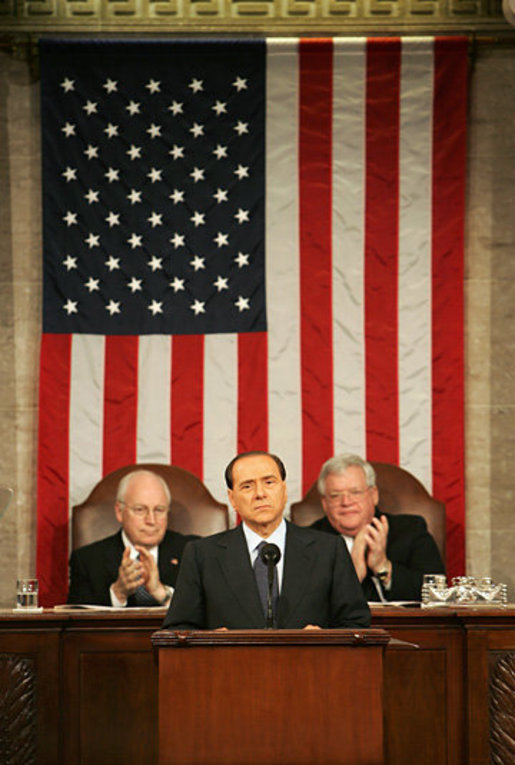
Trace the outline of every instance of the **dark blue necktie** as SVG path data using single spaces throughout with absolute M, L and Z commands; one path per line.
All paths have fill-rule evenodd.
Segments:
M 257 556 L 253 566 L 264 615 L 267 616 L 268 588 L 268 566 L 263 561 L 260 554 L 262 548 L 267 542 L 262 540 L 257 549 Z M 272 609 L 274 624 L 275 626 L 277 615 L 279 594 L 278 587 L 278 583 L 277 566 L 273 565 L 273 572 L 274 576 L 272 590 Z
M 161 605 L 148 591 L 144 585 L 140 585 L 134 593 L 133 598 L 135 605 L 139 607 L 153 607 Z M 141 558 L 138 554 L 138 560 Z

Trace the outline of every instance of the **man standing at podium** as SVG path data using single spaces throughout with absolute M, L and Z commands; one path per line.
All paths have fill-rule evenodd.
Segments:
M 243 522 L 237 528 L 189 543 L 185 550 L 173 599 L 162 627 L 176 629 L 257 629 L 269 626 L 286 629 L 313 627 L 330 628 L 369 627 L 370 613 L 349 555 L 342 539 L 287 523 L 282 516 L 287 501 L 286 472 L 282 461 L 275 455 L 257 451 L 238 455 L 229 464 L 225 473 L 229 500 Z M 273 587 L 268 590 L 266 583 L 262 585 L 262 560 L 261 549 L 264 542 L 273 553 Z M 272 625 L 268 620 L 272 610 Z

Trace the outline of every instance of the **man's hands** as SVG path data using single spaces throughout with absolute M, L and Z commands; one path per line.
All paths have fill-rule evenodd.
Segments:
M 167 590 L 160 581 L 158 568 L 155 560 L 145 547 L 135 546 L 140 556 L 138 561 L 130 558 L 130 548 L 126 547 L 123 554 L 118 572 L 118 579 L 113 583 L 112 588 L 118 600 L 124 602 L 135 593 L 139 586 L 144 585 L 149 593 L 159 602 L 164 602 L 167 596 Z
M 362 582 L 367 573 L 367 567 L 375 573 L 385 569 L 388 565 L 388 560 L 386 554 L 386 548 L 388 533 L 388 520 L 383 514 L 378 520 L 375 516 L 371 522 L 361 529 L 355 537 L 351 555 L 359 581 Z

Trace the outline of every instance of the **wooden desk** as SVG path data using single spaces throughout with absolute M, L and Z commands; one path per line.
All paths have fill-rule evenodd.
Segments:
M 157 670 L 150 637 L 161 626 L 163 611 L 131 611 L 121 613 L 73 611 L 21 616 L 10 611 L 0 612 L 0 742 L 17 753 L 16 763 L 44 765 L 155 765 L 157 761 Z M 513 730 L 515 701 L 515 609 L 396 609 L 391 607 L 374 609 L 372 626 L 388 631 L 394 638 L 421 646 L 417 651 L 395 643 L 388 646 L 384 659 L 384 722 L 387 765 L 412 763 L 487 765 L 494 754 L 498 763 L 511 761 L 509 730 Z

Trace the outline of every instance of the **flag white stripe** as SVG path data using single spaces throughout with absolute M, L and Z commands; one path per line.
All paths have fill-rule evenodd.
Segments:
M 290 502 L 302 497 L 302 436 L 301 413 L 300 338 L 298 155 L 298 40 L 280 40 L 268 42 L 267 74 L 266 159 L 266 267 L 268 333 L 269 449 L 281 456 L 287 468 Z
M 432 441 L 431 316 L 431 205 L 433 57 L 433 42 L 425 40 L 411 41 L 409 45 L 402 46 L 400 105 L 399 188 L 400 205 L 399 210 L 398 344 L 399 402 L 399 442 L 400 464 L 419 478 L 430 492 L 432 484 Z
M 137 442 L 136 446 L 137 462 L 161 462 L 168 463 L 170 459 L 170 397 L 171 341 L 169 336 L 148 335 L 139 337 L 138 371 Z
M 69 445 L 69 513 L 73 506 L 84 501 L 94 486 L 102 475 L 103 453 L 104 370 L 105 366 L 105 340 L 102 335 L 72 335 L 71 356 L 70 390 Z
M 366 91 L 366 40 L 358 39 L 353 42 L 351 54 L 346 40 L 335 42 L 334 59 L 333 107 L 333 167 L 332 171 L 333 199 L 332 221 L 333 293 L 332 299 L 334 394 L 334 453 L 348 451 L 365 454 L 364 292 L 364 174 L 365 134 L 363 129 Z
M 226 335 L 206 335 L 204 343 L 204 396 L 203 407 L 204 411 L 203 426 L 204 435 L 203 470 L 203 481 L 216 499 L 227 503 L 226 491 L 223 476 L 223 471 L 226 465 L 237 452 L 237 417 L 238 395 L 237 385 L 238 375 L 238 343 L 236 335 L 228 334 Z

